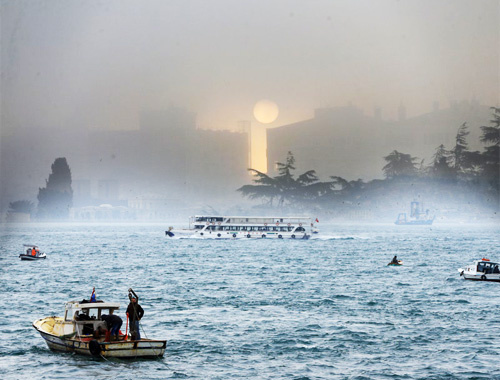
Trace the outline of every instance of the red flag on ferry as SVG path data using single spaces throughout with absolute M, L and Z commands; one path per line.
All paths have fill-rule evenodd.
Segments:
M 315 220 L 318 224 L 319 222 L 318 218 L 317 217 Z

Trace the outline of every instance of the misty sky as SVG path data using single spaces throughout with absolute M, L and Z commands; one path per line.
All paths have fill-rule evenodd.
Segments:
M 372 115 L 375 106 L 381 107 L 385 118 L 395 118 L 398 105 L 405 104 L 409 117 L 429 111 L 436 100 L 445 108 L 451 101 L 474 98 L 484 105 L 497 105 L 499 101 L 499 0 L 430 0 L 408 1 L 379 0 L 339 1 L 200 0 L 162 1 L 11 1 L 1 0 L 2 129 L 23 126 L 83 127 L 121 129 L 137 129 L 140 110 L 177 106 L 197 112 L 199 128 L 235 128 L 239 120 L 253 120 L 252 113 L 253 105 L 261 99 L 271 99 L 279 106 L 280 114 L 273 127 L 312 117 L 314 108 L 352 104 Z

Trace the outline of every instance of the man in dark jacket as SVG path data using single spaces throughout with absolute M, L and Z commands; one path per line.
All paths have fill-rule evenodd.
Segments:
M 130 329 L 131 335 L 134 340 L 140 340 L 141 338 L 139 328 L 139 320 L 143 317 L 144 313 L 143 308 L 139 305 L 136 297 L 131 297 L 126 313 L 128 314 Z
M 106 322 L 107 327 L 110 332 L 111 337 L 115 337 L 116 341 L 118 338 L 119 331 L 122 324 L 122 320 L 119 316 L 111 314 L 109 315 L 103 314 L 102 316 L 101 314 L 101 319 Z

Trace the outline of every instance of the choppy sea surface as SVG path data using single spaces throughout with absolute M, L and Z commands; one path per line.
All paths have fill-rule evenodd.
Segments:
M 500 283 L 463 281 L 456 268 L 485 257 L 500 262 L 500 227 L 497 223 L 486 225 L 446 225 L 420 226 L 320 224 L 321 232 L 316 240 L 210 240 L 165 238 L 163 224 L 21 224 L 0 226 L 0 378 L 8 379 L 301 379 L 500 379 Z M 89 298 L 94 286 L 99 299 L 122 303 L 120 314 L 124 319 L 128 288 L 132 287 L 139 295 L 145 314 L 142 323 L 147 337 L 168 340 L 165 356 L 161 359 L 133 361 L 95 358 L 51 351 L 30 323 L 39 318 L 63 314 L 64 302 Z M 38 245 L 49 257 L 45 260 L 26 262 L 19 259 L 23 243 Z M 401 267 L 386 266 L 395 254 L 405 262 Z

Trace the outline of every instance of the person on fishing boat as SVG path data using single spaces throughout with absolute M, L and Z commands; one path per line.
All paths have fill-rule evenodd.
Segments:
M 94 287 L 91 295 L 90 300 L 91 303 L 96 302 L 95 287 Z
M 126 312 L 128 316 L 129 320 L 130 331 L 133 338 L 135 335 L 135 340 L 140 340 L 141 338 L 140 334 L 139 321 L 143 317 L 144 313 L 143 309 L 138 303 L 138 297 L 132 296 Z
M 396 257 L 395 255 L 390 263 L 391 264 L 399 264 L 398 260 L 397 259 L 397 254 Z
M 121 327 L 123 322 L 121 318 L 119 316 L 111 314 L 109 315 L 103 314 L 101 317 L 102 320 L 106 322 L 107 327 L 110 332 L 111 337 L 114 337 L 116 341 L 118 338 L 120 327 Z
M 35 247 L 33 247 L 31 252 L 32 256 L 36 256 L 36 251 Z

